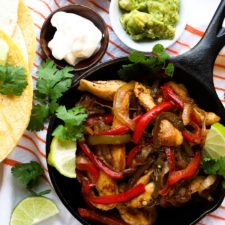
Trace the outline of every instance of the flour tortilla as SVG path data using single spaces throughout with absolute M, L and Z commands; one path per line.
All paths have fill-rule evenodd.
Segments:
M 28 65 L 30 71 L 32 68 L 33 62 L 35 54 L 36 46 L 36 41 L 35 30 L 32 18 L 29 10 L 22 0 L 0 0 L 0 29 L 4 32 L 10 37 L 14 40 L 21 50 L 24 56 L 25 60 Z
M 8 56 L 7 65 L 19 66 L 25 68 L 26 72 L 26 77 L 28 84 L 21 96 L 14 96 L 0 95 L 0 162 L 6 158 L 8 154 L 12 151 L 18 142 L 28 125 L 31 113 L 33 93 L 32 88 L 32 80 L 29 71 L 28 66 L 24 58 L 24 56 L 21 50 L 17 45 L 10 37 L 0 30 L 0 39 L 6 42 L 9 47 L 9 52 Z
M 0 0 L 0 27 L 5 33 L 11 37 L 12 37 L 13 34 L 15 30 L 18 18 L 18 5 L 19 1 L 17 0 Z
M 35 55 L 36 47 L 36 33 L 34 25 L 33 20 L 30 14 L 30 11 L 24 3 L 23 0 L 20 0 L 18 8 L 18 26 L 20 27 L 24 40 L 27 49 L 28 59 L 28 66 L 30 71 L 32 68 Z

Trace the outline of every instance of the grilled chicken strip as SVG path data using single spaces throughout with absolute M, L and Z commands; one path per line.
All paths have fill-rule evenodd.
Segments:
M 147 111 L 152 109 L 155 105 L 155 103 L 150 93 L 151 93 L 151 92 L 150 88 L 146 86 L 141 83 L 137 82 L 135 82 L 135 86 L 134 91 L 135 95 L 138 99 L 140 103 Z
M 196 105 L 193 109 L 193 112 L 195 116 L 199 123 L 200 125 L 203 121 L 205 116 L 206 116 L 206 125 L 208 126 L 212 125 L 212 124 L 217 122 L 220 121 L 220 117 L 215 114 L 216 113 L 210 112 L 205 112 L 198 107 Z
M 183 99 L 185 99 L 190 98 L 188 92 L 186 88 L 183 84 L 178 84 L 172 81 L 171 81 L 167 83 L 174 91 L 177 95 Z
M 118 80 L 100 81 L 90 81 L 83 79 L 81 79 L 79 85 L 78 90 L 82 91 L 86 91 L 94 95 L 106 100 L 112 101 L 116 92 L 121 86 L 125 84 L 125 82 Z
M 160 124 L 160 129 L 158 135 L 158 139 L 160 144 L 164 146 L 178 146 L 182 144 L 183 142 L 183 137 L 181 132 L 176 128 L 167 120 L 162 120 Z
M 136 184 L 143 183 L 141 184 L 145 184 L 145 192 L 142 194 L 134 198 L 128 202 L 127 201 L 126 206 L 130 207 L 131 208 L 142 208 L 146 206 L 150 203 L 152 199 L 152 195 L 155 189 L 155 184 L 152 182 L 148 182 L 150 181 L 150 177 L 153 171 L 151 170 L 148 172 L 138 180 Z
M 116 181 L 109 177 L 104 173 L 100 171 L 98 180 L 96 184 L 96 188 L 99 194 L 99 196 L 105 196 L 114 195 L 118 193 L 118 189 Z M 110 210 L 114 208 L 115 208 L 116 204 L 92 204 L 97 208 L 106 211 Z
M 213 124 L 214 123 L 218 122 L 220 119 L 221 118 L 214 113 L 212 112 L 206 112 L 200 109 L 198 106 L 194 105 L 192 111 L 197 119 L 200 125 L 203 121 L 206 115 L 206 125 L 208 126 Z M 171 87 L 178 96 L 181 97 L 182 100 L 189 99 L 190 97 L 187 90 L 184 85 L 180 84 L 176 84 L 175 82 L 168 82 L 167 84 Z M 184 124 L 186 125 L 185 122 Z
M 145 192 L 137 197 L 134 198 L 126 204 L 128 207 L 133 208 L 141 208 L 146 207 L 150 203 L 152 199 L 152 195 L 155 189 L 155 184 L 152 182 L 146 185 L 145 186 Z
M 197 176 L 192 182 L 189 187 L 189 188 L 191 192 L 191 194 L 198 192 L 200 193 L 205 190 L 207 189 L 216 182 L 217 177 L 214 175 L 208 175 L 207 177 L 201 176 Z
M 156 216 L 156 212 L 155 208 L 145 209 L 132 209 L 125 206 L 121 204 L 116 208 L 118 209 L 122 219 L 127 223 L 131 225 L 151 225 L 155 222 Z

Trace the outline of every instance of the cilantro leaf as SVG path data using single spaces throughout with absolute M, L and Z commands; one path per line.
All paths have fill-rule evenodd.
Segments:
M 172 76 L 174 72 L 174 66 L 172 63 L 168 63 L 167 60 L 169 59 L 169 55 L 166 53 L 164 47 L 160 44 L 158 44 L 154 46 L 151 54 L 150 57 L 145 56 L 144 54 L 136 51 L 132 51 L 129 55 L 128 58 L 131 63 L 130 63 L 126 65 L 122 65 L 122 67 L 118 72 L 119 77 L 124 80 L 126 81 L 135 79 L 136 80 L 142 80 L 142 79 L 147 77 L 149 80 L 149 74 L 153 75 L 156 74 L 161 71 L 164 70 L 165 74 L 169 76 Z
M 56 66 L 53 61 L 49 60 L 42 63 L 39 67 L 37 72 L 38 78 L 36 85 L 36 89 L 34 92 L 34 98 L 37 103 L 33 108 L 29 126 L 28 127 L 29 130 L 36 131 L 43 129 L 44 123 L 49 116 L 54 114 L 56 110 L 59 106 L 58 101 L 61 96 L 71 87 L 73 75 L 71 73 L 73 70 L 73 68 L 68 66 L 60 70 Z
M 173 63 L 168 63 L 168 64 L 165 69 L 165 72 L 167 75 L 172 77 L 174 72 L 175 68 Z
M 216 160 L 216 159 L 209 158 L 207 157 L 203 157 L 202 162 L 202 167 L 205 173 L 207 174 L 218 175 L 222 176 L 223 180 L 223 186 L 225 189 L 225 157 L 221 157 L 221 158 Z
M 202 163 L 202 167 L 205 173 L 208 174 L 217 174 L 223 176 L 225 179 L 225 157 L 221 157 L 221 158 L 216 160 L 209 158 L 204 157 Z
M 83 137 L 84 127 L 85 126 L 72 126 L 68 125 L 62 126 L 64 125 L 59 125 L 54 131 L 52 134 L 54 136 L 55 136 L 62 141 L 68 141 L 68 140 L 72 141 L 76 141 L 82 138 Z
M 64 121 L 64 125 L 60 125 L 56 128 L 52 134 L 52 135 L 57 137 L 59 140 L 64 141 L 68 140 L 73 141 L 75 141 L 81 139 L 83 135 L 84 127 L 83 122 L 86 120 L 87 116 L 86 110 L 81 106 L 78 105 L 73 108 L 68 110 L 67 110 L 65 106 L 61 106 L 57 109 L 56 114 L 57 118 L 58 118 Z
M 59 106 L 59 103 L 58 105 L 57 100 L 52 100 L 49 104 L 49 114 L 52 115 L 53 115 Z
M 164 52 L 165 49 L 164 49 L 163 45 L 159 44 L 157 44 L 153 47 L 152 52 L 156 54 L 159 53 L 159 54 Z
M 28 190 L 32 189 L 36 183 L 37 183 L 40 176 L 44 174 L 44 171 L 38 163 L 34 161 L 29 162 L 31 163 L 17 164 L 16 166 L 12 167 L 11 171 L 14 177 L 18 178 L 20 182 L 26 186 Z
M 145 62 L 145 57 L 143 53 L 135 51 L 131 51 L 131 52 L 128 57 L 128 58 L 130 61 L 131 62 L 136 63 L 141 62 Z
M 77 126 L 81 125 L 83 122 L 87 117 L 86 111 L 84 107 L 77 105 L 79 106 L 73 107 L 75 108 L 70 109 L 67 111 L 65 107 L 66 106 L 60 106 L 57 110 L 56 114 L 57 118 L 61 119 L 62 120 L 67 124 L 69 124 Z
M 69 72 L 72 72 L 74 68 L 70 67 L 66 67 L 59 71 L 53 61 L 47 60 L 47 61 L 41 64 L 37 73 L 38 77 L 37 83 L 36 86 L 37 89 L 36 94 L 41 94 L 45 96 L 45 97 L 49 97 L 51 100 L 60 98 L 64 92 L 68 90 L 72 83 L 72 79 L 73 75 Z
M 135 80 L 135 77 L 137 77 L 137 73 L 138 75 L 140 71 L 144 71 L 142 70 L 142 66 L 140 64 L 134 63 L 136 64 L 132 64 L 122 65 L 122 67 L 118 72 L 118 76 L 119 74 L 120 79 L 125 80 L 123 81 Z
M 32 109 L 32 111 L 29 124 L 28 127 L 29 130 L 33 131 L 38 130 L 42 130 L 44 127 L 44 123 L 47 118 L 48 118 L 49 114 L 49 109 L 48 105 L 43 105 L 37 104 L 39 105 L 35 105 Z
M 11 95 L 20 96 L 23 92 L 27 85 L 28 84 L 26 80 L 26 72 L 24 68 L 11 66 L 0 66 L 0 93 L 4 95 Z

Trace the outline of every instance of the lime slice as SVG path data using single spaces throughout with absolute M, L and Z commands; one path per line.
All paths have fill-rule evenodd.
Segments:
M 225 157 L 225 128 L 222 124 L 218 123 L 216 123 L 211 126 L 211 127 L 208 134 L 207 135 L 204 147 L 205 152 L 213 159 L 218 159 L 222 157 Z
M 54 202 L 47 198 L 43 197 L 28 197 L 21 201 L 20 201 L 13 211 L 10 221 L 10 225 L 31 225 L 36 224 L 49 218 L 57 214 L 59 211 Z
M 8 56 L 9 50 L 9 48 L 6 42 L 1 39 L 0 40 L 0 65 L 4 65 L 3 66 L 6 64 Z
M 50 148 L 50 152 L 48 156 L 48 162 L 51 166 L 55 167 L 58 171 L 60 173 L 65 176 L 69 178 L 76 178 L 75 167 L 75 160 L 77 145 L 76 147 L 76 142 L 68 141 L 63 142 L 54 137 L 52 140 Z

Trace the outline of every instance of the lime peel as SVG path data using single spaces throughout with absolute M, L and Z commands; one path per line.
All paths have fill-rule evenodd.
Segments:
M 75 160 L 77 147 L 76 142 L 72 141 L 61 141 L 56 137 L 55 136 L 52 140 L 50 148 L 50 152 L 48 156 L 48 164 L 56 168 L 58 172 L 62 174 L 64 176 L 70 178 L 76 178 L 75 167 Z
M 39 223 L 59 213 L 59 211 L 57 207 L 53 201 L 45 197 L 38 197 L 34 196 L 36 197 L 28 197 L 19 202 L 16 207 L 15 207 L 11 216 L 10 223 L 10 225 L 31 225 Z
M 205 144 L 204 147 L 205 154 L 209 156 L 213 159 L 218 159 L 222 157 L 225 157 L 225 127 L 220 123 L 216 123 L 212 125 L 206 138 Z

